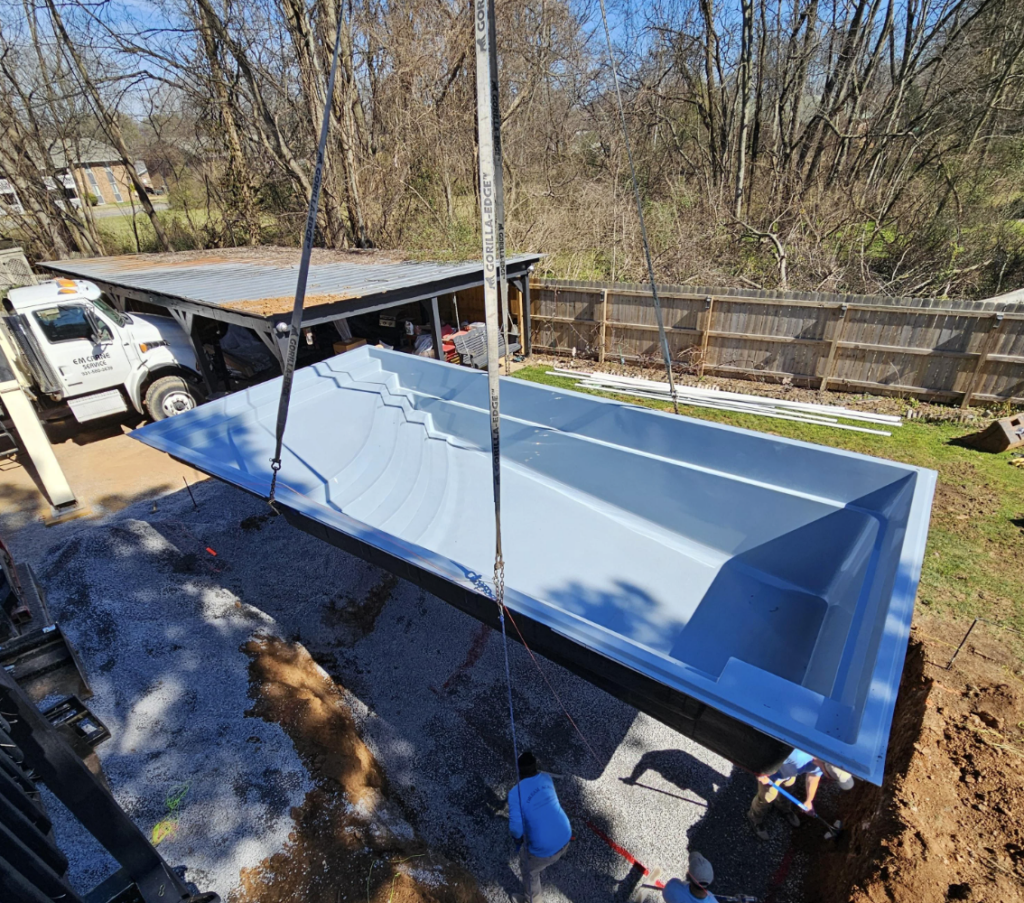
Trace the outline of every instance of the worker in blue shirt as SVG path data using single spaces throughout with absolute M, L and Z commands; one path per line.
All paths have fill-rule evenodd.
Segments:
M 508 797 L 510 831 L 521 856 L 523 884 L 526 895 L 512 894 L 513 903 L 523 903 L 526 899 L 532 903 L 541 903 L 541 872 L 559 860 L 565 854 L 572 836 L 570 823 L 560 804 L 550 775 L 540 771 L 534 754 L 527 749 L 518 759 L 519 783 L 510 790 Z
M 685 882 L 678 878 L 673 878 L 667 882 L 662 890 L 663 903 L 696 903 L 700 901 L 704 903 L 716 903 L 716 897 L 709 892 L 707 888 L 714 878 L 714 871 L 710 862 L 699 852 L 694 851 L 689 854 L 687 878 Z
M 768 840 L 769 834 L 763 823 L 766 815 L 773 804 L 781 808 L 791 825 L 798 827 L 801 821 L 795 807 L 783 798 L 772 782 L 791 791 L 801 774 L 805 776 L 805 799 L 801 808 L 808 814 L 814 814 L 814 802 L 822 776 L 826 774 L 838 783 L 841 789 L 848 790 L 854 785 L 851 774 L 795 748 L 778 770 L 770 775 L 758 775 L 758 788 L 747 815 L 755 834 L 762 840 Z

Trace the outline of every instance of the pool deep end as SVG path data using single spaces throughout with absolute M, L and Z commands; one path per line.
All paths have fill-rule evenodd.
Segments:
M 935 475 L 932 471 L 505 378 L 502 382 L 502 506 L 508 604 L 532 648 L 742 766 L 760 772 L 798 746 L 879 784 L 924 550 Z M 319 537 L 396 572 L 487 623 L 496 624 L 496 606 L 481 591 L 493 568 L 493 524 L 486 383 L 484 374 L 405 354 L 365 347 L 296 372 L 278 495 L 289 521 Z M 133 436 L 227 482 L 266 496 L 280 383 L 277 379 L 134 432 Z

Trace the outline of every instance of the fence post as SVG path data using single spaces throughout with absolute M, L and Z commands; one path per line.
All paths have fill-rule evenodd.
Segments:
M 530 277 L 528 273 L 523 278 L 521 282 L 522 291 L 521 296 L 521 308 L 523 319 L 523 351 L 525 356 L 529 357 L 532 353 L 532 304 L 530 286 Z
M 608 297 L 609 291 L 606 287 L 602 293 L 602 308 L 599 337 L 599 348 L 598 361 L 603 364 L 605 360 L 606 350 L 606 339 L 608 316 Z
M 978 384 L 988 359 L 995 346 L 1004 320 L 1003 313 L 996 313 L 985 340 L 983 348 L 970 379 L 967 390 L 961 404 L 962 409 L 968 408 Z
M 550 329 L 555 346 L 555 353 L 564 352 L 569 354 L 570 350 L 566 345 L 565 349 L 561 346 L 557 332 L 558 326 L 557 319 L 559 316 L 558 302 L 559 288 L 554 288 L 552 296 L 551 317 L 556 319 L 548 321 L 548 328 Z
M 848 305 L 844 303 L 838 309 L 838 315 L 830 345 L 824 373 L 819 389 L 820 393 L 827 391 L 829 381 L 832 377 L 835 364 L 836 353 L 847 323 L 846 316 Z
M 714 314 L 714 297 L 708 296 L 705 300 L 705 311 L 703 315 L 703 323 L 701 327 L 701 352 L 698 367 L 698 379 L 703 378 L 704 373 L 711 328 Z

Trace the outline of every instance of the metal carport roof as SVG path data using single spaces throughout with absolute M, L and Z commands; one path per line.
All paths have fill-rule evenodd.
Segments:
M 300 252 L 296 249 L 261 247 L 211 251 L 150 254 L 41 262 L 39 266 L 58 275 L 89 280 L 130 299 L 183 310 L 205 317 L 252 327 L 260 323 L 276 323 L 291 311 L 295 291 Z M 400 252 L 315 250 L 310 268 L 302 325 L 311 326 L 354 314 L 437 297 L 481 285 L 484 277 L 480 261 L 450 263 L 409 259 Z M 540 260 L 540 254 L 515 256 L 507 262 L 509 280 L 526 280 L 531 267 Z

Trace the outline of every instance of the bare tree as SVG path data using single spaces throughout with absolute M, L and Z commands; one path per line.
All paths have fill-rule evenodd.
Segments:
M 1024 5 L 1009 0 L 651 0 L 640 16 L 623 0 L 608 0 L 619 21 L 617 58 L 659 276 L 665 280 L 861 291 L 970 293 L 1024 279 L 1024 239 L 1013 221 L 1024 217 L 1024 177 L 1019 166 L 1024 116 Z M 43 0 L 44 34 L 35 39 L 35 69 L 52 74 L 37 85 L 17 66 L 9 66 L 11 141 L 68 146 L 99 129 L 128 163 L 142 155 L 160 155 L 173 190 L 175 240 L 197 245 L 297 241 L 310 193 L 311 169 L 337 25 L 342 37 L 318 233 L 319 241 L 337 247 L 401 247 L 456 256 L 477 253 L 472 0 L 167 0 L 135 21 L 129 8 L 104 0 L 86 6 Z M 564 276 L 637 278 L 643 260 L 615 118 L 606 52 L 593 38 L 593 0 L 498 0 L 505 173 L 510 244 L 552 252 L 544 264 Z M 100 251 L 102 233 L 85 210 L 64 209 L 37 188 L 27 220 L 41 246 Z M 0 0 L 0 10 L 18 10 L 30 0 Z
M 115 112 L 110 109 L 101 94 L 94 79 L 89 70 L 78 47 L 69 34 L 54 0 L 44 0 L 50 15 L 50 20 L 63 50 L 72 61 L 83 89 L 89 97 L 106 136 L 116 150 L 127 173 L 140 203 L 151 222 L 158 245 L 163 250 L 170 250 L 171 246 L 144 185 L 136 169 L 135 162 L 130 153 Z

